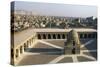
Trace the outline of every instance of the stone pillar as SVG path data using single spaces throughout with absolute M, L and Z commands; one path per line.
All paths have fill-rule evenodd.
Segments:
M 31 44 L 32 47 L 32 40 L 33 36 L 30 40 Z
M 18 55 L 19 55 L 18 58 L 21 54 L 20 53 L 20 47 L 17 49 L 19 50 Z
M 30 40 L 30 48 L 32 44 L 32 40 L 33 36 Z
M 28 40 L 28 49 L 30 46 L 30 40 Z
M 64 33 L 65 38 L 63 39 L 67 39 L 67 35 L 65 34 Z
M 13 56 L 14 54 L 14 59 L 12 59 L 13 61 L 12 60 L 13 63 L 11 64 L 15 65 L 16 63 L 16 59 L 17 61 L 16 56 L 16 51 L 17 50 L 13 49 L 14 51 Z
M 11 65 L 15 65 L 15 61 L 16 59 L 14 50 L 14 46 L 12 49 L 11 47 L 11 63 L 10 61 Z
M 63 36 L 65 35 L 61 34 L 61 39 L 65 39 L 64 38 Z
M 40 34 L 41 38 L 42 40 L 43 38 L 43 34 Z
M 27 49 L 29 45 L 29 44 L 28 40 L 27 43 Z
M 57 40 L 58 38 L 58 33 L 57 35 Z
M 16 61 L 19 56 L 19 50 L 17 48 L 15 52 L 17 53 L 15 53 Z
M 65 38 L 69 39 L 68 38 L 68 34 L 65 34 Z
M 27 44 L 25 42 L 24 45 L 24 53 L 26 49 L 27 48 Z
M 82 38 L 84 39 L 84 34 L 82 34 Z
M 53 34 L 50 34 L 51 38 L 52 40 L 53 38 Z
M 29 39 L 29 48 L 31 45 L 31 39 Z
M 28 49 L 30 46 L 30 41 L 28 39 Z
M 34 38 L 32 38 L 31 40 L 32 44 L 34 42 Z
M 46 39 L 48 39 L 48 34 L 44 34 L 46 35 Z
M 63 39 L 62 34 L 58 34 L 60 35 L 60 39 Z
M 22 53 L 24 53 L 24 44 L 22 47 Z
M 31 39 L 33 45 L 34 42 L 34 37 Z
M 58 39 L 57 36 L 57 34 L 55 34 L 56 39 Z
M 20 52 L 19 52 L 21 56 L 22 52 L 22 46 L 19 47 Z

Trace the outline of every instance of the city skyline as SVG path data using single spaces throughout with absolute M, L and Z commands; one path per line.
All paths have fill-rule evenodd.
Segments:
M 62 4 L 48 3 L 41 3 L 35 2 L 33 3 L 29 2 L 15 1 L 14 2 L 14 6 L 15 4 L 14 9 L 16 10 L 20 10 L 31 11 L 35 14 L 39 15 L 54 16 L 60 16 L 75 17 L 87 17 L 92 16 L 97 17 L 97 7 L 95 6 L 79 5 L 75 5 L 67 4 Z

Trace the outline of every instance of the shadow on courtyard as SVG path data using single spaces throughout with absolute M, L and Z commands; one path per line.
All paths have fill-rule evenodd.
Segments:
M 34 53 L 38 53 L 46 55 L 63 55 L 64 53 L 64 49 L 50 48 L 27 48 L 26 52 Z M 91 43 L 93 44 L 89 44 L 82 48 L 81 50 L 88 50 L 86 49 L 91 50 L 97 50 L 97 42 L 96 41 L 98 40 L 93 40 L 95 41 Z M 97 59 L 97 52 L 84 52 L 84 54 L 89 55 Z M 85 41 L 82 42 L 84 43 L 89 40 L 85 40 Z
M 28 48 L 26 51 L 26 52 L 37 53 L 50 55 L 60 55 L 64 54 L 63 49 L 51 48 Z
M 82 48 L 81 50 L 87 50 L 87 49 L 91 51 L 92 50 L 97 50 L 97 39 L 93 39 L 95 40 L 91 43 Z M 97 59 L 97 51 L 95 52 L 84 52 L 84 54 L 89 55 L 90 55 L 96 59 Z

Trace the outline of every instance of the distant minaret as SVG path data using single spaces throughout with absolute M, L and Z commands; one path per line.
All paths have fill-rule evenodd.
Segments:
M 81 21 L 80 17 L 78 20 L 78 23 L 82 22 Z

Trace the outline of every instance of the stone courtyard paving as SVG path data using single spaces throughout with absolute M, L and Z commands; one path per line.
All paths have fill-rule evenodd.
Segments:
M 63 40 L 59 39 L 54 39 L 56 40 L 52 39 L 54 40 L 47 39 L 49 40 L 38 40 L 38 42 L 35 47 L 31 48 L 28 48 L 24 54 L 23 58 L 19 62 L 17 65 L 26 65 L 41 64 L 49 64 L 58 63 L 62 63 L 77 62 L 82 62 L 89 61 L 93 61 L 97 60 L 97 43 L 96 41 L 98 40 L 94 39 L 83 39 L 79 40 L 81 41 L 81 47 L 80 54 L 74 54 L 68 55 L 64 55 L 63 52 L 64 42 L 67 40 L 61 39 Z

